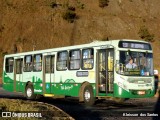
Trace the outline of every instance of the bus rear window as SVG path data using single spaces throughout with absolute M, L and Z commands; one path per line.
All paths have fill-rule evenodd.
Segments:
M 5 65 L 6 74 L 7 73 L 12 73 L 13 71 L 14 59 L 12 58 L 6 58 Z

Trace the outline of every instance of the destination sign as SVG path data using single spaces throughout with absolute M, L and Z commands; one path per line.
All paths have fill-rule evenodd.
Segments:
M 87 72 L 89 71 L 77 71 L 76 74 L 77 77 L 87 77 L 89 73 Z
M 122 48 L 126 48 L 139 49 L 148 50 L 152 50 L 151 45 L 146 43 L 138 42 L 122 41 L 119 42 L 119 47 Z

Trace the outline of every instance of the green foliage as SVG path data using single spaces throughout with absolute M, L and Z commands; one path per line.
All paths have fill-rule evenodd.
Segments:
M 77 18 L 77 16 L 75 12 L 76 8 L 75 10 L 75 7 L 71 6 L 68 6 L 66 11 L 64 12 L 62 16 L 63 18 L 64 19 L 71 23 L 73 23 L 76 18 Z
M 71 6 L 68 6 L 68 10 L 73 11 L 75 11 L 75 7 Z
M 77 7 L 81 9 L 84 9 L 85 8 L 85 4 L 82 3 L 78 0 L 77 3 Z
M 51 3 L 50 1 L 49 5 L 51 8 L 55 8 L 58 7 L 63 5 L 59 3 L 58 4 L 57 0 L 51 0 Z
M 53 8 L 57 7 L 57 5 L 56 1 L 52 1 L 50 4 L 51 8 Z
M 69 0 L 65 0 L 63 4 L 62 5 L 63 8 L 68 8 L 69 4 Z
M 102 8 L 106 6 L 108 6 L 109 0 L 99 0 L 99 7 L 103 7 Z
M 154 42 L 154 34 L 150 34 L 148 30 L 145 26 L 141 26 L 141 27 L 138 33 L 140 38 L 144 39 L 146 41 L 150 42 Z

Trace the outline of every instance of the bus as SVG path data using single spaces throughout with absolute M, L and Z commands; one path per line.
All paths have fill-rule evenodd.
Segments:
M 153 59 L 153 53 L 152 48 L 150 43 L 140 40 L 120 39 L 122 40 L 98 41 L 94 41 L 90 43 L 86 44 L 78 45 L 56 48 L 26 52 L 19 53 L 7 55 L 4 56 L 3 75 L 3 89 L 13 92 L 20 92 L 25 95 L 26 99 L 36 99 L 40 96 L 49 97 L 77 97 L 81 103 L 82 101 L 87 105 L 93 105 L 97 99 L 108 99 L 121 100 L 133 98 L 146 98 L 154 96 L 155 92 L 154 80 Z M 127 68 L 127 64 L 131 58 L 135 65 L 134 68 Z

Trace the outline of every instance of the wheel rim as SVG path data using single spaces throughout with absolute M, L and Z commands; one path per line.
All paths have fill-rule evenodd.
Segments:
M 90 92 L 87 90 L 86 89 L 84 96 L 86 101 L 89 101 L 91 96 Z
M 28 88 L 27 91 L 27 96 L 30 97 L 31 97 L 32 93 L 32 92 L 31 88 Z

